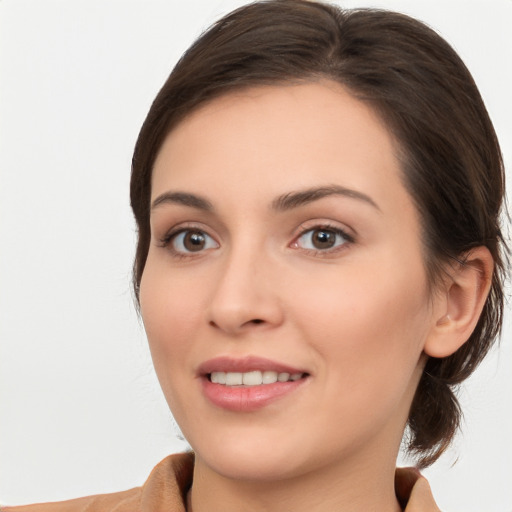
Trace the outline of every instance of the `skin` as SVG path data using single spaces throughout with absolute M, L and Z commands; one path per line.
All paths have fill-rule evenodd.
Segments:
M 260 87 L 216 99 L 190 115 L 169 134 L 160 151 L 153 170 L 152 201 L 160 199 L 151 212 L 152 240 L 140 288 L 141 309 L 156 371 L 171 411 L 196 454 L 194 481 L 188 503 L 193 512 L 291 510 L 295 511 L 399 511 L 393 483 L 396 458 L 408 413 L 425 360 L 425 347 L 440 347 L 442 336 L 454 342 L 442 350 L 454 350 L 465 335 L 453 340 L 451 315 L 460 320 L 461 306 L 454 310 L 449 297 L 466 296 L 453 286 L 447 292 L 429 293 L 418 212 L 404 187 L 392 137 L 374 112 L 335 83 L 322 82 L 297 85 Z M 197 366 L 216 356 L 242 357 L 248 355 L 264 357 L 308 371 L 306 382 L 293 392 L 254 412 L 227 411 L 212 404 L 203 394 Z M 334 186 L 351 190 L 349 194 L 331 194 L 283 209 L 275 209 L 276 198 L 299 191 Z M 207 243 L 202 250 L 188 253 L 179 236 L 167 237 L 172 230 L 189 229 L 202 232 Z M 177 191 L 205 198 L 211 205 L 210 211 L 162 196 Z M 315 248 L 310 235 L 327 228 L 336 241 L 331 249 Z

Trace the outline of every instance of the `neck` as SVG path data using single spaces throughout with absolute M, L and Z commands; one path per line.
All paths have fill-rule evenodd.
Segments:
M 224 477 L 213 470 L 202 460 L 196 456 L 193 485 L 188 497 L 188 512 L 238 512 L 242 510 L 250 510 L 254 512 L 268 512 L 278 510 L 292 510 L 296 512 L 331 512 L 335 510 L 346 512 L 400 512 L 394 489 L 394 458 L 391 464 L 373 459 L 364 464 L 347 461 L 342 465 L 327 467 L 291 478 L 268 481 L 263 480 L 249 481 Z

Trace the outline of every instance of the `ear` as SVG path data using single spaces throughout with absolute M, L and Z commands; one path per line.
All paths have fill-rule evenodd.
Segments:
M 435 299 L 435 323 L 424 345 L 424 351 L 427 355 L 437 358 L 442 358 L 451 355 L 467 341 L 472 333 L 479 319 L 491 286 L 494 261 L 487 247 L 482 246 L 473 249 L 461 257 L 462 263 L 457 262 L 447 268 L 447 276 Z

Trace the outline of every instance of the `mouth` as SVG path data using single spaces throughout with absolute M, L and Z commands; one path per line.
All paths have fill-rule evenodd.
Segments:
M 198 374 L 202 383 L 203 394 L 212 404 L 223 409 L 238 412 L 248 412 L 255 411 L 296 392 L 304 386 L 310 379 L 311 374 L 301 369 L 266 359 L 252 356 L 240 359 L 235 359 L 224 357 L 214 359 L 206 362 L 199 367 Z
M 210 382 L 227 386 L 254 386 L 269 385 L 278 382 L 294 382 L 306 377 L 308 374 L 300 372 L 291 374 L 287 372 L 281 372 L 269 370 L 253 370 L 255 371 L 243 372 L 233 372 L 217 371 L 206 374 Z

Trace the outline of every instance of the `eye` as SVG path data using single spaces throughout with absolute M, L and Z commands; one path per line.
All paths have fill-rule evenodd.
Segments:
M 305 231 L 296 239 L 298 240 L 292 245 L 303 249 L 317 251 L 326 251 L 340 247 L 347 243 L 352 241 L 352 238 L 340 229 L 331 227 L 316 227 Z
M 178 253 L 195 253 L 210 249 L 218 248 L 219 246 L 217 242 L 210 236 L 203 231 L 192 229 L 185 229 L 170 235 L 167 242 L 171 245 L 173 250 Z

